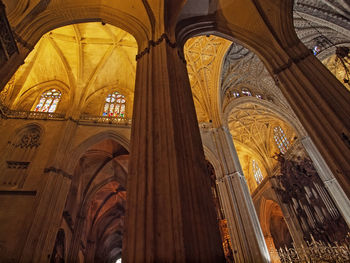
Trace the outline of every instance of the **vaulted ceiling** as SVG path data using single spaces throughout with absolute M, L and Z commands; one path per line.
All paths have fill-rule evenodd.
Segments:
M 28 94 L 36 87 L 53 80 L 61 82 L 69 91 L 69 96 L 74 98 L 74 102 L 71 106 L 79 108 L 84 107 L 85 102 L 96 94 L 100 95 L 102 91 L 110 91 L 117 90 L 127 96 L 134 93 L 135 79 L 137 44 L 134 38 L 128 33 L 116 27 L 106 24 L 104 25 L 98 22 L 92 23 L 76 24 L 58 28 L 44 35 L 27 58 L 24 65 L 19 68 L 14 77 L 13 84 L 16 87 L 13 96 L 16 96 L 16 102 L 21 101 L 24 94 Z M 129 102 L 132 105 L 133 96 L 128 96 Z

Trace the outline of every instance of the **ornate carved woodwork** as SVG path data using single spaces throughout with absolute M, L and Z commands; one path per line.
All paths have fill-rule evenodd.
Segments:
M 313 236 L 317 240 L 328 242 L 333 242 L 343 240 L 346 236 L 349 230 L 345 222 L 323 184 L 316 171 L 311 161 L 307 158 L 302 158 L 298 157 L 294 160 L 288 160 L 281 154 L 276 156 L 280 166 L 280 175 L 276 177 L 278 184 L 275 190 L 281 196 L 282 202 L 288 206 L 296 215 L 297 220 L 301 227 L 306 241 L 311 241 Z

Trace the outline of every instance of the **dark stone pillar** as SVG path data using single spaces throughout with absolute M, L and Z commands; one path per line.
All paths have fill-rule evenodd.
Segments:
M 170 43 L 166 35 L 162 35 L 158 41 L 152 43 L 147 51 L 139 54 L 138 58 L 131 142 L 131 156 L 128 179 L 126 229 L 123 245 L 123 262 L 224 262 L 224 258 L 210 187 L 202 145 L 192 95 L 185 64 L 176 45 Z
M 350 196 L 350 164 L 349 160 L 350 152 L 350 94 L 346 89 L 328 70 L 325 66 L 304 47 L 300 46 L 299 55 L 292 55 L 289 63 L 275 70 L 275 78 L 278 82 L 281 89 L 294 111 L 310 136 L 313 142 L 347 195 Z

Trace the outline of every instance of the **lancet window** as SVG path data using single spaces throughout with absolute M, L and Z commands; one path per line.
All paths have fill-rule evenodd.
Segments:
M 313 50 L 313 53 L 315 56 L 319 54 L 321 50 L 320 49 L 317 45 L 313 47 L 315 48 L 311 49 Z
M 251 92 L 247 89 L 245 88 L 242 89 L 242 94 L 246 96 L 252 96 Z
M 260 167 L 259 167 L 257 162 L 253 158 L 252 164 L 253 172 L 255 179 L 257 183 L 258 184 L 259 184 L 263 181 L 263 177 Z
M 274 138 L 277 145 L 277 146 L 282 154 L 285 154 L 287 151 L 289 147 L 289 142 L 283 130 L 280 126 L 276 126 L 274 129 Z
M 240 95 L 240 93 L 236 91 L 234 91 L 233 90 L 232 95 L 234 98 L 238 98 Z
M 59 90 L 55 89 L 50 89 L 42 94 L 39 101 L 34 110 L 34 111 L 41 112 L 51 112 L 49 113 L 55 112 L 56 109 L 59 102 L 61 98 L 61 93 Z
M 123 118 L 126 116 L 126 102 L 125 97 L 117 92 L 108 95 L 105 101 L 105 103 L 102 116 L 116 117 Z

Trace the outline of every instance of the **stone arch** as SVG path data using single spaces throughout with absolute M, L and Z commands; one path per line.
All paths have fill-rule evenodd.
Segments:
M 262 230 L 265 237 L 266 243 L 271 246 L 271 240 L 267 240 L 272 237 L 273 241 L 273 246 L 278 246 L 277 248 L 281 247 L 281 245 L 284 241 L 286 246 L 290 246 L 292 241 L 290 232 L 289 231 L 288 226 L 284 218 L 284 215 L 280 206 L 275 200 L 267 199 L 263 197 L 260 203 L 259 217 Z M 276 237 L 278 230 L 281 230 L 281 236 Z M 278 221 L 280 221 L 280 229 L 274 229 L 278 227 Z M 280 240 L 284 238 L 285 240 Z
M 130 143 L 129 139 L 128 139 L 119 133 L 115 131 L 111 130 L 107 130 L 94 135 L 86 139 L 78 145 L 78 146 L 71 150 L 71 153 L 67 155 L 67 170 L 69 173 L 73 173 L 75 165 L 84 152 L 90 147 L 106 139 L 111 139 L 117 142 L 118 143 L 128 151 L 130 147 Z
M 31 109 L 33 106 L 38 100 L 41 95 L 42 94 L 50 89 L 54 88 L 58 89 L 61 93 L 62 94 L 61 99 L 57 107 L 59 111 L 61 111 L 67 107 L 69 105 L 70 105 L 73 99 L 74 95 L 70 96 L 70 92 L 74 91 L 69 88 L 66 84 L 58 80 L 50 80 L 52 81 L 48 81 L 41 83 L 40 83 L 28 89 L 21 94 L 18 95 L 15 99 L 13 103 L 13 108 L 17 108 L 20 105 L 29 100 L 30 100 L 31 104 Z M 30 110 L 28 102 L 24 109 L 29 110 Z
M 110 209 L 106 211 L 103 211 L 104 206 L 109 204 L 107 203 L 111 198 L 116 197 L 122 193 L 125 193 L 125 189 L 120 183 L 117 177 L 111 176 L 101 182 L 88 192 L 80 204 L 78 215 L 76 219 L 75 230 L 72 239 L 72 244 L 68 256 L 70 260 L 76 259 L 79 249 L 80 244 L 80 240 L 84 239 L 86 241 L 87 257 L 91 259 L 91 256 L 94 257 L 94 251 L 88 251 L 92 249 L 95 250 L 96 248 L 95 246 L 91 246 L 90 241 L 96 242 L 97 234 L 96 224 L 99 224 L 101 217 L 98 217 L 99 215 L 104 216 L 104 213 L 109 213 L 109 210 L 113 210 L 113 206 L 108 208 Z M 103 197 L 102 202 L 98 203 L 98 208 L 92 213 L 90 212 L 94 209 L 91 204 L 100 198 L 102 192 L 105 192 Z M 123 213 L 125 212 L 125 200 L 121 203 L 117 203 L 115 208 Z M 113 185 L 117 186 L 119 187 L 114 189 L 114 192 L 110 190 L 105 189 Z M 111 216 L 116 216 L 113 212 Z M 93 261 L 86 261 L 91 263 Z M 125 194 L 121 195 L 125 197 Z
M 72 245 L 68 257 L 68 261 L 74 261 L 78 256 L 80 249 L 80 240 L 84 240 L 87 254 L 90 259 L 95 256 L 92 252 L 96 250 L 96 236 L 91 236 L 90 227 L 94 226 L 96 216 L 104 216 L 105 210 L 104 205 L 111 204 L 106 202 L 113 196 L 118 199 L 123 207 L 125 206 L 125 195 L 120 193 L 126 191 L 126 182 L 127 168 L 122 164 L 128 159 L 127 151 L 116 138 L 117 133 L 111 132 L 105 132 L 93 136 L 81 143 L 75 150 L 75 156 L 78 158 L 73 158 L 73 163 L 75 163 L 73 176 L 70 190 L 67 199 L 65 212 L 75 219 L 74 226 L 75 231 L 72 238 Z M 89 239 L 94 238 L 94 243 Z M 121 210 L 125 212 L 125 207 Z M 121 197 L 124 201 L 121 201 Z
M 97 22 L 99 21 L 113 25 L 126 31 L 132 35 L 136 40 L 140 48 L 142 48 L 141 44 L 148 40 L 150 37 L 150 29 L 146 27 L 145 21 L 141 21 L 136 17 L 125 12 L 114 8 L 97 3 L 83 6 L 63 6 L 60 7 L 59 11 L 54 9 L 45 11 L 34 17 L 33 17 L 31 21 L 22 21 L 15 29 L 16 34 L 20 35 L 24 39 L 25 39 L 29 46 L 33 47 L 41 37 L 44 34 L 56 28 L 72 24 L 88 22 Z M 82 8 L 84 12 L 80 12 Z
M 131 10 L 124 10 L 106 5 L 103 5 L 99 2 L 81 5 L 71 5 L 68 0 L 68 4 L 63 4 L 56 9 L 47 9 L 48 2 L 41 2 L 35 7 L 36 11 L 29 14 L 17 25 L 13 15 L 12 17 L 13 21 L 9 21 L 13 25 L 13 31 L 18 40 L 18 45 L 19 53 L 13 56 L 10 67 L 4 67 L 0 72 L 3 77 L 0 81 L 0 89 L 1 91 L 10 79 L 43 35 L 51 30 L 61 27 L 73 24 L 89 22 L 98 22 L 107 23 L 124 30 L 132 35 L 135 39 L 140 51 L 147 47 L 148 41 L 152 38 L 153 26 L 153 19 L 150 15 L 147 8 L 144 3 L 140 7 L 134 14 L 130 14 L 133 8 L 128 8 Z M 139 18 L 137 12 L 142 15 Z M 18 17 L 23 17 L 21 13 Z M 16 12 L 20 10 L 19 8 Z
M 272 112 L 272 113 L 276 115 L 276 117 L 282 120 L 292 126 L 297 133 L 301 138 L 306 136 L 307 135 L 305 130 L 301 124 L 296 118 L 296 117 L 284 111 L 271 102 L 252 97 L 243 97 L 231 101 L 223 110 L 222 120 L 225 125 L 229 124 L 228 123 L 228 118 L 232 111 L 238 106 L 250 103 L 255 104 L 259 106 L 261 106 Z
M 272 3 L 264 1 L 264 4 L 258 3 L 261 1 L 251 1 L 255 3 L 247 3 L 247 10 L 242 10 L 242 12 L 252 11 L 252 16 L 258 17 L 259 26 L 256 27 L 254 32 L 245 24 L 237 18 L 228 15 L 235 7 L 233 3 L 230 7 L 228 3 L 225 12 L 219 15 L 211 15 L 217 8 L 222 8 L 220 1 L 207 7 L 203 14 L 196 17 L 186 18 L 177 22 L 176 30 L 177 42 L 183 46 L 187 39 L 195 36 L 211 34 L 219 36 L 238 43 L 255 52 L 264 63 L 271 73 L 272 69 L 281 63 L 287 62 L 288 58 L 283 49 L 289 46 L 297 45 L 301 44 L 294 29 L 292 12 L 293 8 L 293 1 L 289 0 L 277 3 L 278 7 L 271 7 Z M 270 8 L 275 12 L 273 21 L 265 17 L 265 12 Z M 279 47 L 279 52 L 276 52 L 276 47 Z M 276 28 L 279 30 L 275 31 L 271 28 Z M 186 9 L 181 12 L 186 14 Z M 243 8 L 238 4 L 237 8 Z M 180 19 L 185 17 L 180 15 Z
M 218 180 L 218 177 L 222 177 L 223 175 L 223 170 L 222 165 L 214 153 L 205 145 L 203 145 L 204 153 L 204 154 L 206 158 L 211 164 L 214 168 L 214 169 Z

